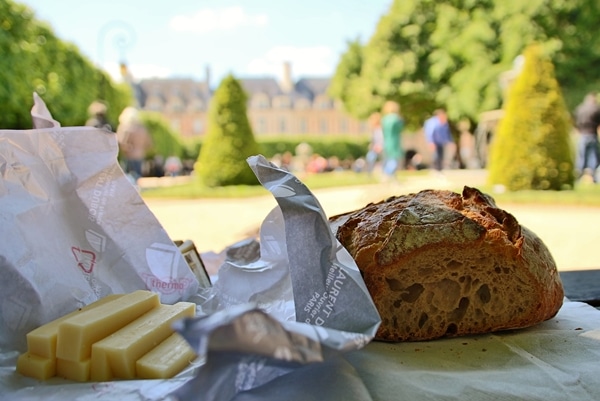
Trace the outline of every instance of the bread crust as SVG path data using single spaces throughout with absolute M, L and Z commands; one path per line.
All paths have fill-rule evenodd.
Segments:
M 444 190 L 425 190 L 418 193 L 393 197 L 346 214 L 331 217 L 330 221 L 336 237 L 355 259 L 382 320 L 375 339 L 390 341 L 418 341 L 450 336 L 485 333 L 531 326 L 553 317 L 562 305 L 564 294 L 562 284 L 553 257 L 541 239 L 528 229 L 520 225 L 513 215 L 497 207 L 493 198 L 474 188 L 465 186 L 461 194 Z

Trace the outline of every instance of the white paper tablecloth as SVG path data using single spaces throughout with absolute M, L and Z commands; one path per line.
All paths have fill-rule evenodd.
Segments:
M 301 374 L 290 376 L 249 394 L 240 394 L 235 400 L 293 399 L 298 400 L 314 399 L 337 401 L 343 392 L 346 400 L 374 401 L 429 400 L 538 400 L 542 401 L 589 400 L 600 400 L 600 311 L 586 304 L 577 302 L 566 302 L 555 318 L 531 328 L 486 335 L 462 337 L 425 342 L 395 343 L 372 342 L 364 349 L 346 354 L 344 358 L 348 363 L 333 363 L 325 366 L 315 365 L 314 369 L 331 378 L 316 384 L 310 366 Z M 164 381 L 126 381 L 106 383 L 71 383 L 56 379 L 45 383 L 22 377 L 15 372 L 11 356 L 4 354 L 0 362 L 0 400 L 146 400 L 150 401 L 167 399 L 168 394 L 184 383 L 186 379 Z M 335 388 L 335 379 L 347 389 Z M 348 389 L 353 387 L 353 397 L 348 398 Z M 320 394 L 319 398 L 310 397 L 312 393 Z M 284 393 L 286 398 L 276 398 Z
M 361 351 L 351 353 L 347 357 L 363 380 L 373 400 L 389 401 L 412 400 L 538 400 L 542 401 L 589 400 L 600 400 L 600 311 L 586 304 L 577 302 L 565 302 L 556 317 L 532 328 L 486 335 L 454 338 L 425 342 L 396 344 L 373 342 Z

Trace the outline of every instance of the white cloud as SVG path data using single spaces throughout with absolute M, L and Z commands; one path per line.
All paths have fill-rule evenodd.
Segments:
M 221 30 L 221 31 L 232 30 L 241 26 L 265 26 L 268 22 L 268 16 L 265 14 L 248 15 L 242 7 L 237 6 L 220 9 L 202 9 L 190 16 L 184 15 L 180 15 L 173 17 L 169 23 L 169 27 L 175 31 L 184 32 L 203 33 Z
M 248 64 L 246 73 L 250 75 L 273 75 L 281 78 L 283 74 L 283 62 L 291 62 L 292 75 L 294 79 L 305 76 L 331 76 L 333 73 L 331 65 L 335 65 L 334 54 L 331 48 L 325 46 L 307 47 L 278 46 L 269 50 L 264 56 L 254 59 Z

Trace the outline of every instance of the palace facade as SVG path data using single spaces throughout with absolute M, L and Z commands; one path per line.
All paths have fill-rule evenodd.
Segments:
M 326 94 L 331 78 L 323 77 L 310 78 L 305 77 L 293 82 L 290 63 L 283 63 L 283 79 L 279 81 L 273 77 L 261 77 L 235 78 L 240 81 L 248 96 L 247 113 L 255 135 L 300 135 L 304 134 L 323 135 L 360 135 L 369 133 L 367 124 L 352 117 L 344 111 L 341 103 L 333 100 Z M 210 86 L 210 72 L 207 67 L 205 81 L 181 78 L 163 79 L 145 79 L 133 84 L 139 109 L 161 113 L 170 123 L 172 128 L 177 131 L 184 137 L 196 137 L 206 134 L 208 109 L 214 89 Z M 127 69 L 123 65 L 123 75 L 127 78 Z

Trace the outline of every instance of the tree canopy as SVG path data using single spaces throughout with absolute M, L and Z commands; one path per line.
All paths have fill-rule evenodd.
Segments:
M 30 110 L 33 103 L 33 92 L 37 92 L 43 98 L 54 118 L 64 126 L 84 125 L 88 115 L 87 109 L 93 101 L 100 100 L 108 105 L 108 119 L 114 127 L 120 112 L 132 102 L 132 95 L 129 86 L 114 83 L 105 72 L 95 67 L 87 58 L 83 56 L 75 45 L 60 40 L 48 25 L 37 20 L 33 11 L 25 6 L 9 0 L 0 0 L 0 79 L 0 104 L 2 108 L 0 115 L 0 128 L 23 129 L 31 128 Z
M 365 118 L 389 99 L 399 101 L 409 126 L 418 127 L 435 106 L 446 107 L 452 120 L 467 118 L 476 122 L 481 112 L 498 108 L 502 105 L 504 89 L 500 81 L 501 74 L 511 69 L 514 61 L 530 43 L 538 42 L 551 58 L 556 68 L 556 76 L 565 96 L 568 107 L 572 109 L 590 89 L 600 85 L 600 37 L 596 33 L 596 23 L 600 18 L 600 2 L 595 0 L 461 0 L 394 0 L 387 14 L 382 16 L 372 37 L 363 45 L 357 40 L 349 42 L 347 51 L 342 54 L 331 84 L 330 94 L 342 101 L 349 112 L 356 117 Z

